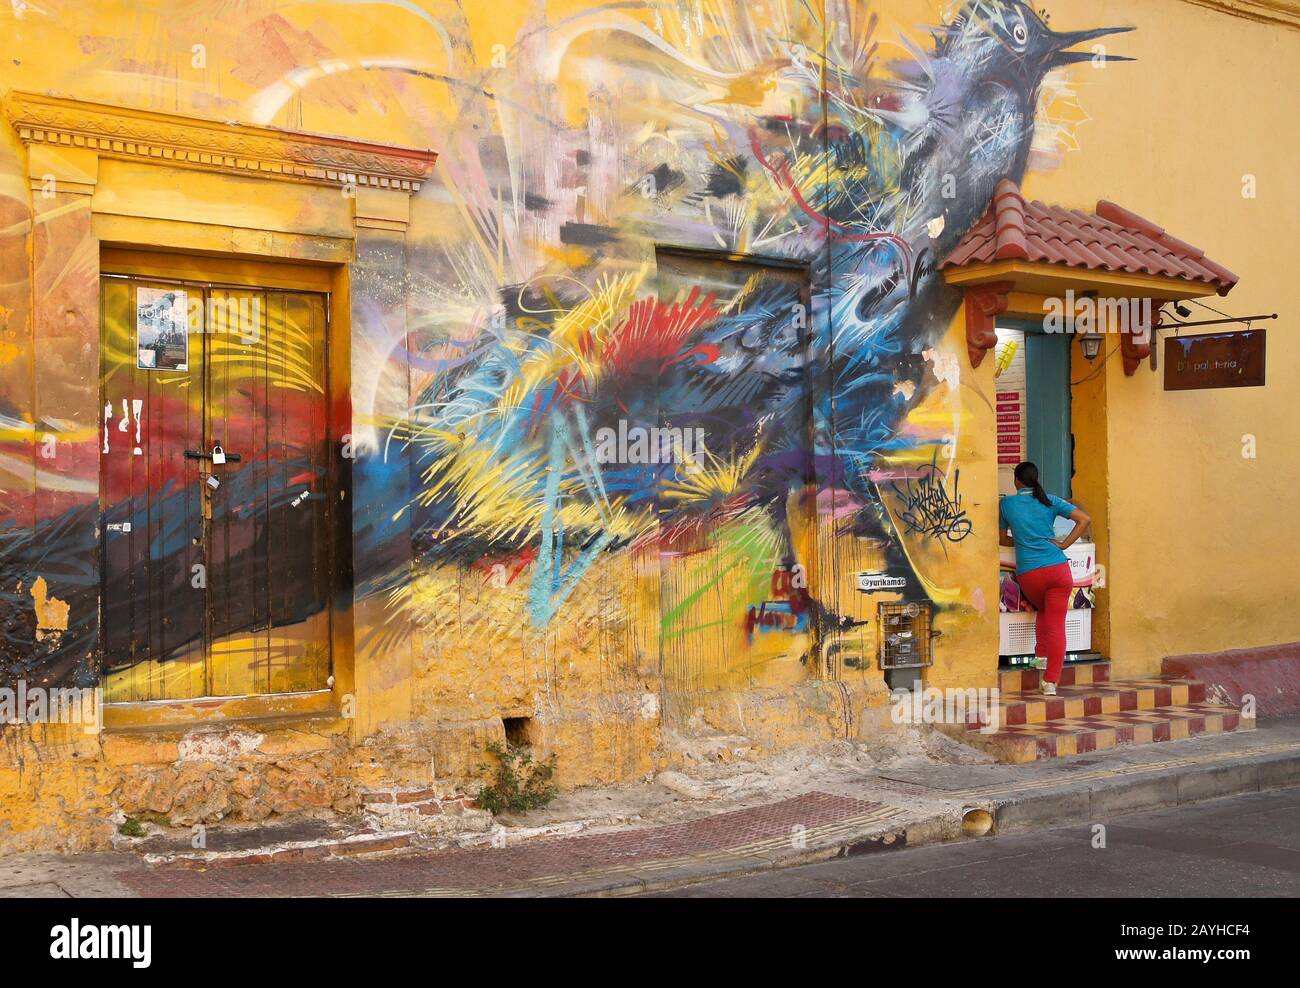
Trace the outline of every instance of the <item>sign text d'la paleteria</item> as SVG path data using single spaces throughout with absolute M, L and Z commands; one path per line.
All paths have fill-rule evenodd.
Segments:
M 1165 342 L 1165 370 L 1164 387 L 1166 391 L 1264 386 L 1265 382 L 1265 330 L 1245 330 L 1240 331 L 1167 338 Z

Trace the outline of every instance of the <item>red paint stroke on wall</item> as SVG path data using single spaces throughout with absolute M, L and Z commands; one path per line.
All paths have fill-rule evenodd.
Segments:
M 912 272 L 912 254 L 910 245 L 904 239 L 893 233 L 881 232 L 858 233 L 813 208 L 806 200 L 794 179 L 787 162 L 780 159 L 774 164 L 763 154 L 759 140 L 759 133 L 754 129 L 750 129 L 751 148 L 756 158 L 765 169 L 776 178 L 779 184 L 790 193 L 801 211 L 812 220 L 824 228 L 832 239 L 847 242 L 886 242 L 892 244 L 900 253 L 909 282 Z
M 715 304 L 716 292 L 701 299 L 699 286 L 693 287 L 683 303 L 666 304 L 654 298 L 641 299 L 631 305 L 626 318 L 615 331 L 605 349 L 604 362 L 611 378 L 619 383 L 639 374 L 659 374 L 675 364 L 691 359 L 701 363 L 711 363 L 719 357 L 718 347 L 705 343 L 689 347 L 687 343 L 698 330 L 717 319 L 722 312 Z

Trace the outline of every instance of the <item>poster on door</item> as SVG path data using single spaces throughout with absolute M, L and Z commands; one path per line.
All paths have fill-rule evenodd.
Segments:
M 188 365 L 188 300 L 186 291 L 171 289 L 160 289 L 141 286 L 137 288 L 136 305 L 137 368 L 147 370 L 186 370 Z
M 996 411 L 997 451 L 999 494 L 1006 495 L 1014 493 L 1013 471 L 1015 466 L 1026 457 L 1027 428 L 1026 409 L 1026 370 L 1024 332 L 1012 329 L 997 328 L 996 336 L 994 380 Z

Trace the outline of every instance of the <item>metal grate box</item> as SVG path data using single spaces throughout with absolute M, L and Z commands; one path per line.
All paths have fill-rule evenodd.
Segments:
M 933 663 L 932 646 L 933 635 L 932 626 L 933 608 L 929 602 L 883 602 L 878 605 L 879 658 L 881 670 L 930 667 Z

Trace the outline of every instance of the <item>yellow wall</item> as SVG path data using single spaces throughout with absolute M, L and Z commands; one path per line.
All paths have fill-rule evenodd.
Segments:
M 1083 147 L 1059 170 L 1029 176 L 1026 196 L 1087 207 L 1100 198 L 1113 200 L 1206 252 L 1242 279 L 1227 298 L 1204 300 L 1231 315 L 1279 312 L 1280 320 L 1255 325 L 1268 328 L 1268 384 L 1262 388 L 1165 393 L 1162 364 L 1156 374 L 1145 365 L 1127 379 L 1117 356 L 1105 370 L 1108 444 L 1111 651 L 1119 674 L 1156 673 L 1164 656 L 1266 644 L 1300 639 L 1300 585 L 1294 547 L 1300 537 L 1300 517 L 1293 509 L 1300 477 L 1297 408 L 1290 376 L 1300 360 L 1300 337 L 1292 331 L 1297 295 L 1287 217 L 1300 216 L 1300 188 L 1294 179 L 1300 139 L 1292 120 L 1293 94 L 1300 90 L 1297 30 L 1241 19 L 1173 0 L 1136 5 L 1120 3 L 1063 4 L 1053 17 L 1063 20 L 1084 9 L 1102 21 L 1131 20 L 1139 29 L 1114 41 L 1115 48 L 1140 60 L 1081 74 L 1080 94 L 1091 120 L 1081 131 Z M 1242 198 L 1245 175 L 1255 176 L 1258 198 Z M 1243 459 L 1243 437 L 1254 435 L 1258 457 Z M 1218 317 L 1193 304 L 1194 319 Z
M 508 289 L 529 283 L 580 289 L 608 306 L 564 302 L 572 339 L 583 324 L 607 339 L 634 300 L 655 296 L 655 243 L 763 253 L 786 249 L 764 234 L 807 238 L 789 253 L 815 262 L 827 242 L 751 151 L 750 124 L 787 115 L 813 134 L 853 121 L 870 137 L 884 129 L 843 103 L 828 111 L 820 101 L 825 6 L 786 0 L 601 9 L 590 3 L 204 3 L 48 2 L 9 23 L 17 55 L 0 63 L 0 90 L 53 91 L 88 100 L 438 151 L 438 166 L 400 223 L 392 206 L 357 205 L 325 182 L 311 187 L 102 159 L 92 202 L 40 200 L 29 188 L 45 160 L 0 126 L 0 391 L 14 420 L 5 427 L 4 493 L 40 491 L 32 433 L 42 414 L 67 419 L 95 442 L 91 359 L 98 243 L 89 213 L 209 224 L 205 249 L 350 262 L 338 288 L 352 321 L 351 387 L 353 431 L 434 445 L 454 436 L 411 407 L 443 372 L 427 368 L 456 342 L 478 345 Z M 905 394 L 888 448 L 873 449 L 875 527 L 851 532 L 830 500 L 794 488 L 764 510 L 717 516 L 693 555 L 655 554 L 656 519 L 630 508 L 607 527 L 619 537 L 548 620 L 538 621 L 529 589 L 536 563 L 501 587 L 491 569 L 520 547 L 487 539 L 478 559 L 442 555 L 415 537 L 397 557 L 398 577 L 354 604 L 356 716 L 261 729 L 236 759 L 188 753 L 188 728 L 86 740 L 54 745 L 42 731 L 16 731 L 0 762 L 0 848 L 104 843 L 111 809 L 197 820 L 356 805 L 356 790 L 391 785 L 464 788 L 478 772 L 483 740 L 502 736 L 501 717 L 534 717 L 537 741 L 560 756 L 561 785 L 628 780 L 676 763 L 673 734 L 746 735 L 759 751 L 870 733 L 888 697 L 876 657 L 876 597 L 858 593 L 854 579 L 894 555 L 936 610 L 935 686 L 993 686 L 997 668 L 997 490 L 992 361 L 970 368 L 962 311 L 926 295 L 941 321 L 916 332 L 926 351 L 888 357 L 884 366 Z M 1289 113 L 1300 84 L 1300 32 L 1176 0 L 1134 3 L 1052 0 L 1053 29 L 1132 25 L 1105 45 L 1138 61 L 1056 71 L 1042 84 L 1026 195 L 1082 209 L 1109 198 L 1199 246 L 1242 277 L 1229 299 L 1210 302 L 1232 313 L 1281 311 L 1270 331 L 1270 383 L 1263 389 L 1168 394 L 1145 366 L 1129 379 L 1116 356 L 1073 396 L 1081 502 L 1092 512 L 1107 576 L 1097 632 L 1121 675 L 1157 672 L 1163 655 L 1300 638 L 1295 570 L 1298 414 L 1288 376 L 1297 363 L 1289 219 L 1300 214 L 1293 172 L 1300 144 Z M 887 5 L 829 4 L 840 87 L 866 105 L 896 60 L 933 45 L 924 28 L 950 19 L 961 4 L 910 0 Z M 773 571 L 793 560 L 807 568 L 810 596 L 853 629 L 747 637 L 746 609 L 767 597 Z M 969 536 L 938 538 L 909 526 L 889 478 L 923 474 L 933 461 L 970 522 Z M 748 161 L 742 195 L 706 215 L 681 191 L 635 192 L 649 170 L 668 163 L 702 187 L 710 162 L 736 154 Z M 537 491 L 503 485 L 466 527 L 538 526 Z M 845 177 L 808 156 L 795 167 L 806 188 L 857 191 Z M 560 242 L 564 222 L 618 230 L 610 243 Z M 426 507 L 397 500 L 379 513 L 411 530 Z M 94 460 L 69 482 L 69 494 L 94 502 Z M 793 146 L 774 126 L 755 139 L 771 159 Z M 545 463 L 545 446 L 533 434 L 506 450 Z M 40 506 L 25 503 L 4 515 L 29 528 Z M 844 262 L 869 283 L 871 254 Z M 1245 173 L 1257 177 L 1258 198 L 1240 196 Z M 1243 435 L 1256 436 L 1257 459 L 1241 458 Z M 585 154 L 582 182 L 563 178 Z M 714 492 L 735 493 L 719 468 Z M 29 586 L 16 595 L 30 624 Z M 74 602 L 74 627 L 94 605 Z M 422 357 L 408 365 L 393 338 Z M 835 287 L 862 287 L 840 269 Z M 524 204 L 544 191 L 550 211 Z M 853 194 L 835 216 L 848 223 Z M 70 598 L 51 576 L 50 596 Z M 1093 368 L 1075 359 L 1075 380 Z

